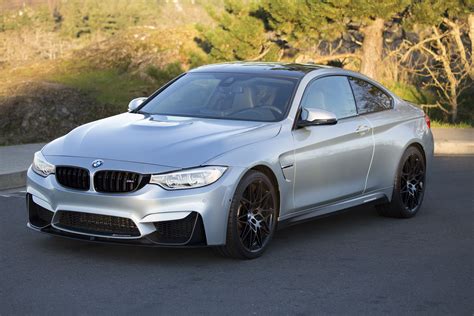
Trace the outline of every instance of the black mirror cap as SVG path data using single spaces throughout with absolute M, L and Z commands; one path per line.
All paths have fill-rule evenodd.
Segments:
M 313 126 L 324 125 L 332 125 L 337 124 L 337 118 L 334 113 L 324 110 L 315 108 L 317 109 L 300 109 L 298 116 L 298 120 L 296 126 L 299 127 Z
M 297 123 L 297 127 L 317 126 L 326 125 L 333 125 L 337 124 L 337 119 L 318 119 L 313 121 L 309 121 L 300 119 Z

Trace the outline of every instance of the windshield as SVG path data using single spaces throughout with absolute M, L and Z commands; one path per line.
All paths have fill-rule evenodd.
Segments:
M 250 74 L 222 73 L 188 73 L 174 82 L 142 107 L 139 113 L 179 116 L 261 121 L 279 121 L 283 119 L 286 113 L 298 79 L 282 77 L 275 77 Z

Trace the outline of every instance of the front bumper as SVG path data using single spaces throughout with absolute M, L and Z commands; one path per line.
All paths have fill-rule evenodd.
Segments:
M 244 170 L 239 168 L 229 168 L 223 176 L 214 184 L 200 188 L 185 190 L 168 191 L 156 185 L 149 184 L 137 191 L 129 193 L 103 193 L 95 192 L 93 188 L 87 191 L 80 191 L 61 186 L 56 180 L 55 176 L 51 175 L 45 178 L 38 175 L 29 168 L 27 175 L 27 202 L 29 214 L 29 227 L 35 230 L 51 234 L 87 240 L 169 246 L 206 245 L 212 246 L 225 244 L 228 212 L 235 188 Z M 138 230 L 136 235 L 120 235 L 69 228 L 59 224 L 60 213 L 77 212 L 102 216 L 116 217 L 131 220 Z M 169 236 L 174 236 L 176 225 L 182 228 L 185 221 L 192 221 L 192 231 L 187 239 L 180 238 L 174 240 Z M 36 213 L 39 208 L 44 216 L 39 221 Z M 163 233 L 167 229 L 174 231 L 164 237 Z M 92 178 L 95 170 L 90 170 Z

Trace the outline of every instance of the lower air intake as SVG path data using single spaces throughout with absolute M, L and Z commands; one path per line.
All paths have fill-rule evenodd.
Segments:
M 141 235 L 137 227 L 131 219 L 120 217 L 88 213 L 69 211 L 58 211 L 56 227 L 80 233 L 116 237 L 136 237 Z
M 193 212 L 186 217 L 182 219 L 178 220 L 164 221 L 154 223 L 156 230 L 153 236 L 156 242 L 164 244 L 185 244 L 189 242 L 192 238 L 193 232 L 198 225 L 201 230 L 201 223 L 202 221 L 196 212 Z
M 27 194 L 27 204 L 29 219 L 29 223 L 34 226 L 40 228 L 50 225 L 51 221 L 53 217 L 54 213 L 42 207 L 34 202 L 31 194 Z

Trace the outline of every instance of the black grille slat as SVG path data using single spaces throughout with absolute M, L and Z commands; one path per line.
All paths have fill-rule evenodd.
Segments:
M 119 192 L 121 180 L 121 173 L 118 173 L 116 176 L 116 180 L 115 185 L 114 187 L 117 192 Z
M 126 171 L 106 170 L 95 172 L 94 179 L 94 187 L 97 192 L 112 193 L 123 193 L 132 192 L 136 191 L 140 189 L 148 183 L 150 179 L 150 175 L 145 175 L 138 173 Z
M 131 237 L 140 236 L 140 232 L 134 222 L 130 219 L 121 217 L 88 213 L 69 211 L 58 211 L 57 217 L 57 223 L 55 224 L 57 227 L 73 231 L 98 235 L 111 236 L 133 236 Z
M 82 169 L 81 170 L 81 175 L 82 181 L 81 183 L 83 187 L 87 186 L 88 188 L 90 179 L 89 177 L 89 173 L 86 171 Z
M 67 169 L 66 172 L 66 180 L 68 184 L 68 186 L 75 188 L 74 187 L 73 183 L 72 185 L 71 176 L 71 169 Z
M 71 176 L 70 178 L 71 169 L 66 169 L 65 172 L 65 177 L 66 183 L 67 183 L 69 187 L 73 187 L 73 184 L 71 182 Z
M 126 191 L 127 189 L 127 188 L 128 172 L 125 172 L 124 179 L 122 182 L 122 191 Z
M 124 186 L 124 190 L 128 190 L 128 189 L 130 185 L 129 180 L 130 182 L 130 178 L 132 174 L 126 173 L 125 177 Z M 133 183 L 131 183 L 132 188 L 133 187 Z
M 108 191 L 106 187 L 107 182 L 107 178 L 106 177 L 107 173 L 106 173 L 100 172 L 102 173 L 98 173 L 102 175 L 101 181 L 102 180 L 100 183 L 102 184 L 102 186 L 106 192 Z M 94 183 L 96 190 L 98 186 L 97 186 L 94 181 Z
M 56 178 L 59 184 L 65 187 L 80 190 L 85 190 L 83 191 L 89 190 L 90 184 L 90 180 L 89 171 L 86 169 L 77 167 L 67 166 L 56 166 Z
M 118 183 L 117 178 L 118 174 L 114 171 L 115 172 L 111 172 L 108 184 L 109 184 L 109 190 L 113 190 L 115 188 L 117 183 Z
M 138 183 L 138 174 L 134 173 L 131 176 L 131 180 L 134 182 L 129 184 L 130 185 L 130 189 Z
M 73 177 L 75 186 L 81 186 L 81 184 L 79 180 L 80 180 L 79 177 L 79 173 L 77 169 L 74 169 L 73 172 Z

